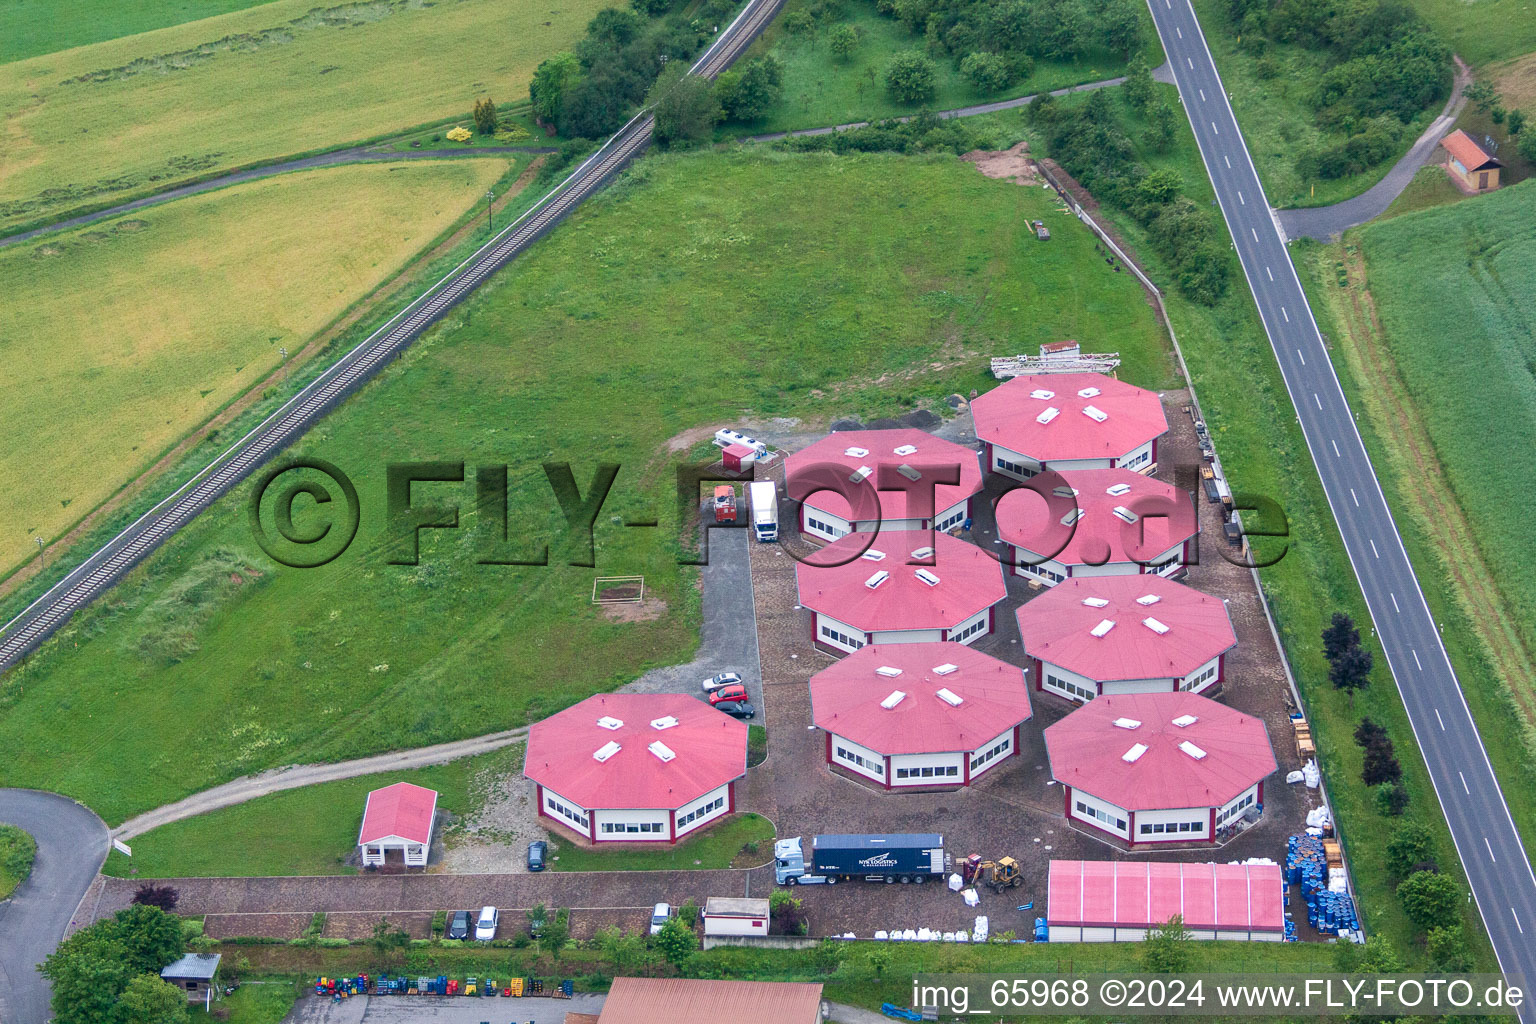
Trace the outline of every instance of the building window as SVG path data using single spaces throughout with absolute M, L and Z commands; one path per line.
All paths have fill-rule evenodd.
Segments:
M 1197 674 L 1187 677 L 1180 682 L 1179 690 L 1194 690 L 1202 688 L 1217 675 L 1217 665 L 1213 664 Z
M 856 637 L 842 633 L 822 624 L 819 629 L 821 637 L 828 642 L 856 650 L 864 646 L 863 636 Z
M 1010 473 L 1016 476 L 1026 478 L 1034 476 L 1038 471 L 1020 463 L 1014 462 L 1000 455 L 994 454 L 995 468 Z
M 1148 461 L 1151 457 L 1151 453 L 1150 449 L 1146 449 L 1139 454 L 1122 463 L 1118 464 L 1123 468 L 1134 468 Z
M 965 518 L 965 510 L 963 506 L 935 525 L 935 529 L 941 532 L 947 531 L 961 524 Z
M 1044 681 L 1047 688 L 1074 699 L 1085 701 L 1090 701 L 1098 695 L 1096 689 L 1087 687 L 1052 674 L 1047 673 Z
M 1010 735 L 1001 740 L 986 751 L 976 753 L 972 757 L 970 763 L 971 770 L 974 771 L 1008 752 L 1012 746 L 1012 736 Z
M 973 622 L 949 636 L 949 640 L 955 642 L 963 642 L 985 630 L 988 624 L 989 615 L 982 615 Z
M 1116 829 L 1124 831 L 1126 827 L 1125 821 L 1114 816 L 1111 812 L 1098 808 L 1089 806 L 1080 800 L 1076 806 L 1078 812 L 1106 824 L 1113 824 Z M 1147 834 L 1148 825 L 1142 824 L 1141 829 L 1143 834 Z

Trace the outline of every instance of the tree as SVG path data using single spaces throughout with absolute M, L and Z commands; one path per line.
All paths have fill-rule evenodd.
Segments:
M 1155 97 L 1154 82 L 1147 64 L 1142 58 L 1137 57 L 1130 64 L 1124 85 L 1124 97 L 1132 109 L 1145 117 Z
M 831 51 L 838 60 L 846 63 L 851 60 L 852 56 L 859 44 L 859 34 L 857 29 L 853 24 L 841 23 L 834 27 L 828 35 L 828 40 Z
M 1362 647 L 1357 646 L 1344 651 L 1331 665 L 1329 674 L 1330 680 L 1335 688 L 1349 692 L 1352 700 L 1355 692 L 1367 686 L 1373 665 L 1373 657 L 1370 651 Z
M 174 887 L 167 885 L 163 886 L 150 883 L 137 887 L 131 902 L 135 904 L 153 906 L 158 907 L 167 912 L 174 912 L 179 900 L 179 891 Z
M 1522 132 L 1519 137 L 1518 150 L 1523 157 L 1529 162 L 1536 163 L 1536 131 L 1529 133 Z
M 986 93 L 999 91 L 1008 85 L 1010 77 L 1010 69 L 1007 62 L 997 54 L 978 51 L 966 55 L 960 63 L 960 72 L 977 90 Z
M 1344 613 L 1334 612 L 1331 618 L 1330 625 L 1323 630 L 1322 637 L 1325 656 L 1330 662 L 1336 661 L 1346 651 L 1360 645 L 1360 633 L 1350 617 Z
M 679 968 L 691 957 L 697 948 L 696 934 L 675 917 L 668 919 L 652 940 L 665 959 Z
M 185 951 L 179 918 L 156 907 L 143 905 L 134 905 L 116 913 L 111 920 L 111 934 L 121 943 L 127 964 L 134 973 L 157 973 L 165 966 L 177 959 Z
M 530 83 L 530 96 L 535 117 L 540 123 L 555 124 L 563 113 L 565 99 L 570 90 L 581 77 L 581 67 L 575 55 L 569 52 L 558 52 L 539 64 Z
M 1378 933 L 1368 938 L 1358 964 L 1357 970 L 1362 973 L 1372 973 L 1385 974 L 1402 973 L 1405 969 L 1405 965 L 1395 946 L 1384 936 Z
M 186 1024 L 189 1018 L 186 992 L 154 975 L 142 974 L 130 979 L 120 998 L 118 1020 L 123 1024 Z
M 371 942 L 377 954 L 382 958 L 394 957 L 403 960 L 404 952 L 410 945 L 410 936 L 404 929 L 390 925 L 387 918 L 382 918 L 374 927 L 371 938 Z
M 1396 879 L 1404 879 L 1414 872 L 1416 866 L 1430 860 L 1432 856 L 1434 839 L 1432 832 L 1418 820 L 1408 820 L 1398 826 L 1386 846 L 1386 865 L 1389 875 Z
M 1140 954 L 1143 966 L 1148 971 L 1158 973 L 1182 973 L 1188 969 L 1191 955 L 1190 935 L 1185 926 L 1181 915 L 1174 915 L 1163 925 L 1154 929 L 1148 929 Z
M 1163 206 L 1178 198 L 1182 190 L 1182 177 L 1177 171 L 1170 169 L 1160 169 L 1147 174 L 1136 187 L 1137 198 L 1147 204 L 1154 206 Z
M 1427 930 L 1437 925 L 1454 919 L 1464 897 L 1459 885 L 1451 876 L 1429 871 L 1419 871 L 1412 874 L 1398 886 L 1397 893 L 1407 915 L 1421 928 Z
M 489 98 L 482 98 L 474 104 L 472 116 L 477 132 L 482 135 L 493 135 L 499 125 L 498 113 L 494 104 Z
M 706 140 L 722 116 L 721 107 L 708 80 L 690 73 L 683 60 L 669 63 L 647 95 L 646 102 L 652 109 L 655 119 L 654 137 L 662 147 L 685 147 Z
M 1488 114 L 1497 101 L 1497 93 L 1488 81 L 1479 80 L 1470 85 L 1464 92 L 1466 99 L 1472 102 L 1481 113 Z
M 637 13 L 647 17 L 655 17 L 666 12 L 671 5 L 671 0 L 630 0 L 631 6 Z
M 538 941 L 542 952 L 553 959 L 569 944 L 569 914 L 567 909 L 561 907 L 546 922 Z
M 1384 739 L 1366 748 L 1362 771 L 1362 779 L 1369 786 L 1400 782 L 1401 777 L 1401 767 L 1395 756 L 1394 747 L 1390 740 Z
M 1375 796 L 1376 806 L 1379 813 L 1387 817 L 1400 817 L 1405 811 L 1409 803 L 1409 796 L 1407 790 L 1399 783 L 1387 783 L 1378 788 Z
M 892 955 L 888 948 L 875 943 L 866 953 L 865 957 L 866 961 L 873 970 L 877 979 L 882 978 L 884 970 L 888 968 L 892 960 Z
M 1170 150 L 1177 138 L 1179 123 L 1178 115 L 1170 104 L 1162 101 L 1153 108 L 1143 140 L 1152 148 L 1161 154 Z
M 1353 734 L 1355 743 L 1362 748 L 1368 748 L 1375 744 L 1388 739 L 1386 730 L 1372 719 L 1364 716 L 1358 724 Z
M 804 914 L 802 900 L 785 889 L 774 889 L 770 896 L 770 918 L 778 927 L 780 934 L 789 935 L 802 935 L 808 930 L 808 923 Z
M 616 927 L 611 926 L 598 932 L 596 936 L 599 945 L 613 966 L 615 975 L 627 974 L 640 964 L 644 956 L 644 944 L 639 936 L 625 933 Z
M 741 64 L 740 68 L 721 74 L 715 83 L 715 94 L 727 118 L 737 122 L 750 122 L 760 118 L 782 98 L 784 67 L 779 59 L 770 54 Z
M 1507 129 L 1509 136 L 1516 137 L 1520 135 L 1526 122 L 1526 115 L 1521 109 L 1516 108 L 1509 111 L 1507 117 Z
M 932 62 L 917 51 L 905 51 L 892 57 L 885 70 L 885 86 L 888 94 L 899 103 L 912 104 L 923 102 L 932 98 L 935 91 L 935 68 Z
M 1432 962 L 1438 970 L 1449 973 L 1458 973 L 1470 971 L 1474 964 L 1467 944 L 1462 926 L 1456 924 L 1429 928 L 1426 939 L 1426 949 Z
M 51 1006 L 56 1024 L 101 1024 L 115 1019 L 118 998 L 136 972 L 126 964 L 125 950 L 114 934 L 111 921 L 102 921 L 79 931 L 59 945 L 40 967 L 40 971 L 52 984 Z

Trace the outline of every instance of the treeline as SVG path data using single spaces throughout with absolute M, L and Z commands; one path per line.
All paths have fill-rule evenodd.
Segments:
M 1452 79 L 1451 51 L 1422 18 L 1401 0 L 1225 0 L 1226 13 L 1245 50 L 1259 59 L 1260 74 L 1281 73 L 1266 55 L 1272 43 L 1290 43 L 1327 54 L 1330 63 L 1312 87 L 1310 99 L 1321 128 L 1343 139 L 1298 155 L 1298 169 L 1308 177 L 1337 178 L 1360 172 L 1394 154 L 1404 126 L 1426 108 L 1444 99 Z
M 672 61 L 689 62 L 716 30 L 724 25 L 735 6 L 734 0 L 706 0 L 691 19 L 672 9 L 674 0 L 633 0 L 631 9 L 605 8 L 591 20 L 584 36 L 571 51 L 554 54 L 538 66 L 529 89 L 536 119 L 570 138 L 599 138 L 619 128 L 640 105 L 665 66 Z
M 874 152 L 913 154 L 931 152 L 947 152 L 959 155 L 977 149 L 993 148 L 996 143 L 991 137 L 980 133 L 969 123 L 959 118 L 940 118 L 930 112 L 924 112 L 908 120 L 884 120 L 859 128 L 811 136 L 791 136 L 776 143 L 779 148 L 796 152 L 828 151 L 840 154 Z
M 1029 75 L 1035 59 L 1071 60 L 1105 50 L 1127 60 L 1142 47 L 1142 6 L 1132 0 L 919 0 L 876 0 L 877 10 L 900 21 L 910 32 L 923 36 L 931 53 L 952 57 L 958 66 L 969 54 L 994 53 L 1008 62 L 1019 78 Z
M 1216 305 L 1228 288 L 1231 269 L 1226 230 L 1212 211 L 1201 207 L 1182 194 L 1182 176 L 1171 170 L 1150 171 L 1136 159 L 1136 149 L 1110 89 L 1096 90 L 1082 106 L 1068 110 L 1046 94 L 1026 108 L 1031 122 L 1046 136 L 1049 152 L 1095 198 L 1121 207 L 1145 227 L 1152 246 L 1171 265 L 1179 291 L 1202 305 Z M 1149 82 L 1126 92 L 1127 101 L 1139 109 L 1147 123 L 1146 141 L 1152 148 L 1167 149 L 1175 139 L 1176 114 L 1155 98 Z M 1146 71 L 1138 67 L 1132 76 L 1140 82 Z

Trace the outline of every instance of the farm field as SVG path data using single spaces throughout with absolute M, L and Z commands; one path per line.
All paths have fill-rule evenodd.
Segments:
M 55 4 L 47 0 L 0 0 L 0 64 L 205 18 L 249 7 L 268 0 L 135 0 L 131 4 L 115 0 L 80 0 L 67 4 Z
M 219 503 L 0 685 L 0 746 L 19 753 L 0 765 L 0 781 L 76 795 L 112 822 L 244 773 L 291 762 L 337 759 L 473 735 L 522 724 L 689 655 L 698 641 L 697 570 L 680 566 L 672 465 L 689 454 L 688 430 L 788 415 L 821 425 L 839 416 L 895 414 L 985 385 L 985 356 L 1063 337 L 1091 337 L 1124 354 L 1123 376 L 1154 387 L 1174 382 L 1163 335 L 1136 283 L 1109 270 L 1046 190 L 990 180 L 954 157 L 792 155 L 755 149 L 647 158 L 563 225 L 307 437 L 296 451 L 335 462 L 358 482 L 364 527 L 349 552 L 318 570 L 282 570 L 261 554 L 249 531 L 246 487 Z M 550 566 L 482 566 L 474 531 L 423 530 L 419 566 L 390 565 L 383 522 L 385 463 L 424 459 L 509 464 L 509 545 L 524 555 L 548 539 Z M 596 525 L 596 570 L 572 565 L 561 514 L 539 463 L 568 460 L 583 494 L 599 461 L 622 467 Z M 665 610 L 652 620 L 614 622 L 588 603 L 595 575 L 641 574 Z M 457 502 L 472 525 L 473 485 L 421 484 L 418 500 Z M 660 517 L 658 531 L 617 528 L 611 517 Z M 1059 228 L 1043 246 L 1026 229 L 1035 216 Z
M 102 869 L 105 874 L 146 878 L 213 876 L 271 876 L 355 874 L 359 869 L 342 862 L 356 850 L 359 826 L 369 791 L 403 781 L 438 790 L 438 807 L 460 819 L 475 813 L 485 800 L 483 777 L 486 773 L 519 775 L 522 767 L 522 744 L 496 751 L 426 768 L 369 775 L 288 790 L 163 826 L 133 838 L 131 859 L 113 850 Z
M 981 91 L 961 77 L 952 60 L 935 58 L 935 98 L 922 104 L 903 104 L 892 99 L 885 91 L 883 76 L 886 63 L 897 53 L 923 49 L 923 39 L 906 31 L 897 20 L 878 14 L 871 0 L 846 0 L 839 22 L 853 26 L 861 37 L 857 48 L 846 62 L 832 55 L 827 28 L 801 35 L 786 31 L 782 15 L 749 50 L 747 60 L 770 52 L 784 63 L 784 96 L 760 121 L 744 126 L 732 123 L 722 128 L 722 134 L 766 133 L 914 114 L 920 109 L 942 110 L 1037 93 L 1124 74 L 1125 64 L 1108 51 L 1081 61 L 1038 61 L 1032 75 L 995 94 Z M 1148 18 L 1144 35 L 1151 41 L 1145 58 L 1154 66 L 1163 60 Z
M 276 0 L 246 10 L 0 66 L 0 109 L 8 110 L 6 159 L 0 166 L 0 232 L 85 207 L 110 205 L 174 182 L 279 157 L 355 143 L 461 113 L 466 121 L 474 99 L 488 95 L 500 104 L 521 100 L 538 61 L 575 41 L 602 0 L 564 0 L 554 7 L 471 0 L 426 5 L 402 0 L 371 0 L 318 8 L 313 0 Z
M 8 440 L 0 460 L 0 575 L 35 553 L 34 538 L 52 540 L 152 462 L 168 447 L 281 362 L 281 347 L 293 353 L 463 215 L 511 164 L 504 158 L 345 166 L 283 175 L 161 205 L 0 252 L 0 289 L 8 296 L 0 320 L 0 345 L 10 366 L 0 403 Z

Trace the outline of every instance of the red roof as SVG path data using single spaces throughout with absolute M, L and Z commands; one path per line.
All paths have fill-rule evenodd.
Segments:
M 877 537 L 866 532 L 851 533 L 817 551 L 796 565 L 799 604 L 865 631 L 951 628 L 1006 597 L 1006 587 L 1001 564 L 990 552 L 945 534 L 919 530 L 881 532 Z M 913 553 L 932 545 L 933 554 L 915 558 Z M 939 580 L 932 586 L 916 574 L 920 571 Z M 875 587 L 867 585 L 881 572 L 889 575 Z
M 995 507 L 1000 538 L 1036 556 L 1044 556 L 1066 565 L 1099 565 L 1137 561 L 1146 563 L 1195 536 L 1200 530 L 1191 496 L 1171 485 L 1126 469 L 1098 469 L 1061 472 L 1058 476 L 1075 492 L 1050 505 L 1038 492 L 1018 487 L 1007 493 Z M 1082 512 L 1074 524 L 1067 518 L 1074 506 Z M 1128 522 L 1117 509 L 1129 510 L 1135 521 Z
M 1030 374 L 1012 378 L 971 402 L 977 437 L 1044 463 L 1065 460 L 1119 458 L 1169 430 L 1160 399 L 1155 393 L 1098 373 Z
M 1440 144 L 1465 168 L 1470 171 L 1491 167 L 1502 167 L 1501 163 L 1490 155 L 1463 130 L 1458 129 L 1443 139 Z
M 530 727 L 524 770 L 526 777 L 587 809 L 673 809 L 744 775 L 748 726 L 687 694 L 616 693 L 595 695 Z M 669 718 L 676 721 L 657 727 Z
M 736 443 L 732 443 L 724 448 L 723 452 L 738 458 L 745 458 L 755 454 L 754 449 L 742 444 Z
M 358 842 L 362 846 L 391 836 L 422 844 L 429 844 L 437 796 L 436 791 L 408 783 L 402 782 L 369 792 Z
M 958 643 L 870 644 L 815 674 L 809 683 L 813 714 L 816 726 L 886 755 L 972 751 L 1031 717 L 1030 700 L 1021 669 Z M 890 708 L 882 706 L 898 690 L 906 695 Z M 881 668 L 901 670 L 894 676 L 877 672 Z
M 1235 864 L 1052 860 L 1049 865 L 1047 920 L 1050 925 L 1096 927 L 1149 928 L 1164 925 L 1173 915 L 1182 915 L 1185 927 L 1202 930 L 1233 930 L 1284 931 L 1281 871 L 1277 864 Z
M 787 488 L 793 497 L 797 480 L 808 481 L 836 480 L 846 485 L 851 474 L 867 467 L 873 471 L 868 477 L 868 488 L 876 488 L 884 476 L 904 465 L 924 475 L 958 467 L 958 485 L 939 485 L 933 488 L 934 507 L 925 511 L 909 510 L 907 493 L 902 490 L 877 490 L 881 519 L 930 518 L 981 491 L 983 484 L 978 452 L 914 428 L 835 432 L 788 457 L 786 461 Z M 873 503 L 859 502 L 859 514 L 855 517 L 848 498 L 835 490 L 820 490 L 805 495 L 804 504 L 849 521 L 873 519 Z M 810 467 L 827 466 L 818 473 Z M 882 466 L 891 467 L 883 475 Z
M 1276 770 L 1276 763 L 1263 721 L 1188 691 L 1099 696 L 1043 731 L 1054 780 L 1127 810 L 1220 807 Z M 1182 726 L 1173 723 L 1187 717 L 1195 719 Z
M 639 978 L 615 977 L 599 1017 L 602 1024 L 719 1024 L 723 1022 L 773 1021 L 779 1024 L 816 1024 L 820 1019 L 822 984 L 726 980 Z
M 1219 599 L 1153 574 L 1069 579 L 1021 606 L 1016 615 L 1027 655 L 1098 681 L 1183 677 L 1235 646 L 1236 638 L 1225 604 Z M 1101 628 L 1104 621 L 1115 624 L 1106 631 Z

